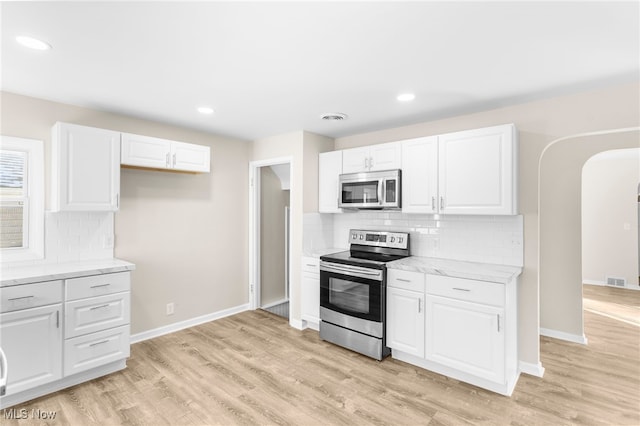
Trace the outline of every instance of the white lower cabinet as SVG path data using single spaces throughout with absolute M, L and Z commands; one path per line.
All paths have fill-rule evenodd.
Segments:
M 8 365 L 6 396 L 11 395 L 58 380 L 62 377 L 62 328 L 60 323 L 61 317 L 62 305 L 58 303 L 50 305 L 0 314 L 0 344 L 5 354 Z
M 314 257 L 302 257 L 302 281 L 301 294 L 302 298 L 301 309 L 301 319 L 307 322 L 307 326 L 314 329 L 318 329 L 320 318 L 320 284 L 319 259 Z
M 393 349 L 397 349 L 412 355 L 420 357 L 424 357 L 425 343 L 425 314 L 424 293 L 389 287 L 387 290 L 387 346 Z
M 67 376 L 94 368 L 110 362 L 129 357 L 130 353 L 129 334 L 129 326 L 127 325 L 65 340 L 64 349 L 65 353 L 64 364 L 64 374 Z
M 511 395 L 519 375 L 517 364 L 517 341 L 516 280 L 504 284 L 389 269 L 388 273 L 386 333 L 388 346 L 392 349 L 392 357 L 505 395 Z
M 436 296 L 426 295 L 426 350 L 425 357 L 436 362 L 452 367 L 476 376 L 500 383 L 504 382 L 505 370 L 505 350 L 504 328 L 500 326 L 504 316 L 503 309 L 489 306 Z
M 125 368 L 125 361 L 130 353 L 130 271 L 84 277 L 4 287 L 1 291 L 0 316 L 0 344 L 8 361 L 6 395 L 0 398 L 0 408 L 4 408 Z

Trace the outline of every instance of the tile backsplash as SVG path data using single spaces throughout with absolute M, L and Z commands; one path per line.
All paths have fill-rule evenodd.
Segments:
M 45 212 L 45 262 L 50 263 L 113 258 L 114 252 L 114 212 Z
M 303 215 L 304 239 L 303 247 L 306 252 L 318 251 L 323 247 L 348 248 L 348 235 L 350 229 L 366 229 L 386 231 L 410 232 L 410 251 L 412 255 L 519 266 L 523 266 L 523 216 L 480 216 L 409 214 L 394 212 L 359 211 L 340 214 L 323 214 L 311 213 Z

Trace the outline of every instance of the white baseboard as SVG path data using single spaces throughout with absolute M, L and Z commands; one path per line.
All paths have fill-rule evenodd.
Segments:
M 587 345 L 588 341 L 585 335 L 578 335 L 555 330 L 540 327 L 540 335 L 576 343 Z
M 293 319 L 294 318 L 290 318 L 289 321 L 290 326 L 299 330 L 303 330 L 308 327 L 306 321 Z
M 600 286 L 606 286 L 606 283 L 603 281 L 593 280 L 589 280 L 583 279 L 583 284 L 593 285 Z
M 249 304 L 244 304 L 238 306 L 186 320 L 175 323 L 150 330 L 134 334 L 130 336 L 130 343 L 132 344 L 171 333 L 208 322 L 219 319 L 249 310 Z
M 541 363 L 539 361 L 537 364 L 525 362 L 523 361 L 519 361 L 519 366 L 520 372 L 526 374 L 542 378 L 544 374 L 545 370 Z

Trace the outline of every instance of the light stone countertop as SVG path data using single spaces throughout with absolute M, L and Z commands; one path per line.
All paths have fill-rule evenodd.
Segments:
M 388 269 L 394 269 L 426 273 L 427 274 L 447 276 L 458 278 L 477 280 L 507 284 L 522 273 L 522 268 L 517 266 L 491 264 L 445 259 L 413 256 L 390 262 L 386 264 Z
M 329 254 L 340 252 L 348 250 L 348 248 L 321 248 L 323 249 L 304 250 L 303 252 L 303 256 L 308 257 L 312 257 L 319 258 L 319 257 L 324 255 Z
M 135 269 L 135 264 L 122 260 L 113 258 L 109 259 L 91 260 L 74 262 L 58 263 L 45 263 L 33 265 L 12 266 L 6 265 L 2 265 L 0 272 L 0 287 L 72 278 L 108 273 L 131 271 Z

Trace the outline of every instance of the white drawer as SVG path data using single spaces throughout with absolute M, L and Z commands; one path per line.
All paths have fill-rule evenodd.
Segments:
M 87 335 L 66 340 L 64 344 L 64 376 L 67 376 L 97 367 L 112 362 L 129 357 L 130 353 L 130 325 L 123 326 Z
M 505 286 L 501 284 L 488 282 L 465 279 L 435 275 L 428 275 L 426 285 L 426 292 L 430 294 L 472 302 L 503 307 L 505 302 Z
M 62 280 L 56 281 L 52 281 L 6 287 L 0 288 L 0 312 L 9 312 L 62 302 Z
M 123 325 L 130 323 L 130 292 L 124 292 L 74 301 L 65 303 L 65 338 L 70 338 Z
M 302 257 L 302 270 L 306 272 L 310 272 L 314 273 L 319 274 L 319 258 L 312 257 L 308 257 L 304 256 L 306 257 Z
M 390 287 L 404 289 L 424 293 L 425 289 L 425 274 L 421 272 L 409 271 L 394 269 L 387 269 L 387 285 Z
M 84 298 L 116 293 L 130 290 L 130 272 L 115 273 L 76 278 L 66 280 L 66 301 L 75 300 Z

